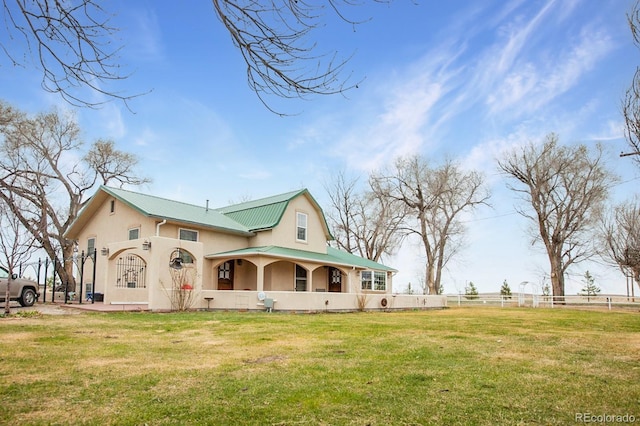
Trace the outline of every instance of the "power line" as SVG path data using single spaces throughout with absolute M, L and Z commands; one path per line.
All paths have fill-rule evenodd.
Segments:
M 514 211 L 508 213 L 504 213 L 493 216 L 486 217 L 473 219 L 466 220 L 460 222 L 465 223 L 476 222 L 490 220 L 513 215 L 518 214 L 518 212 L 514 210 Z

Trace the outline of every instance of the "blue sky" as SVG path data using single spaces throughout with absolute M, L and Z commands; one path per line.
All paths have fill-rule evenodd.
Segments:
M 120 103 L 112 102 L 97 110 L 75 110 L 88 142 L 100 137 L 113 139 L 119 147 L 141 157 L 141 173 L 154 180 L 142 190 L 151 194 L 203 205 L 208 199 L 213 207 L 307 187 L 323 207 L 328 205 L 324 184 L 339 170 L 365 178 L 368 172 L 390 165 L 398 155 L 421 154 L 436 164 L 446 156 L 458 158 L 465 167 L 483 171 L 493 192 L 492 207 L 480 209 L 468 217 L 465 250 L 451 263 L 443 280 L 446 292 L 463 291 L 466 281 L 473 281 L 481 291 L 498 291 L 505 278 L 516 292 L 521 281 L 540 282 L 548 268 L 541 249 L 531 245 L 527 222 L 513 211 L 518 201 L 505 187 L 505 180 L 497 171 L 495 159 L 512 146 L 543 139 L 550 131 L 558 134 L 562 143 L 606 144 L 610 166 L 623 177 L 613 194 L 618 201 L 639 192 L 638 169 L 617 154 L 626 149 L 620 105 L 640 58 L 626 23 L 632 0 L 481 1 L 400 1 L 347 8 L 348 15 L 367 22 L 355 27 L 330 19 L 312 35 L 321 53 L 337 50 L 342 57 L 353 56 L 345 71 L 359 87 L 342 96 L 314 97 L 304 100 L 270 99 L 272 107 L 292 115 L 282 117 L 269 112 L 247 86 L 245 66 L 207 1 L 184 3 L 161 1 L 110 1 L 118 15 L 114 19 L 124 46 L 120 61 L 132 76 L 112 87 L 130 94 L 147 93 L 130 102 L 133 113 Z M 40 76 L 31 70 L 8 65 L 3 56 L 0 60 L 0 85 L 3 100 L 34 113 L 54 106 L 69 108 L 61 99 L 40 89 Z M 575 268 L 566 289 L 568 295 L 580 291 L 584 270 L 590 270 L 603 291 L 626 293 L 624 278 L 616 271 L 591 262 Z M 401 290 L 411 281 L 414 288 L 424 267 L 420 247 L 409 241 L 389 264 L 401 270 L 395 278 L 395 290 Z

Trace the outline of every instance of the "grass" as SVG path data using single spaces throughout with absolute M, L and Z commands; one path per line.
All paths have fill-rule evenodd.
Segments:
M 601 312 L 555 309 L 454 308 L 440 311 L 298 315 L 290 314 L 200 312 L 190 313 L 92 313 L 64 316 L 12 317 L 0 319 L 0 423 L 8 425 L 40 424 L 135 425 L 221 424 L 278 425 L 566 424 L 574 423 L 577 412 L 595 415 L 631 415 L 640 420 L 640 314 L 629 312 Z

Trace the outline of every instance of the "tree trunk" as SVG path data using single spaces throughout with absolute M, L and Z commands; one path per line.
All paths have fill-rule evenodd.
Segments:
M 433 294 L 437 294 L 436 292 L 435 271 L 435 267 L 432 261 L 428 260 L 427 261 L 425 269 L 425 273 L 428 291 L 428 294 L 432 295 Z
M 64 239 L 64 244 L 62 248 L 62 258 L 57 257 L 59 253 L 52 244 L 50 240 L 44 239 L 42 241 L 44 250 L 52 261 L 55 261 L 55 273 L 59 278 L 63 287 L 68 291 L 75 291 L 76 283 L 75 285 L 74 268 L 74 261 L 73 257 L 74 251 L 74 241 Z M 55 287 L 55 278 L 54 280 L 54 289 Z
M 561 256 L 550 255 L 551 275 L 552 291 L 552 295 L 554 298 L 554 302 L 564 303 L 564 299 L 565 293 L 564 289 L 565 287 Z
M 69 247 L 65 247 L 64 254 L 62 261 L 58 265 L 58 274 L 62 282 L 62 286 L 66 289 L 67 292 L 72 292 L 76 290 L 76 286 L 74 272 L 74 264 L 75 260 L 73 256 L 73 246 Z
M 10 270 L 9 275 L 9 277 L 8 277 L 6 290 L 5 299 L 4 314 L 9 316 L 10 312 L 10 290 L 13 279 L 12 278 L 12 274 Z
M 435 294 L 437 295 L 441 294 L 441 283 L 442 271 L 444 268 L 445 250 L 446 238 L 444 238 L 439 241 L 437 253 L 438 253 L 437 258 L 438 259 L 437 264 L 435 282 Z

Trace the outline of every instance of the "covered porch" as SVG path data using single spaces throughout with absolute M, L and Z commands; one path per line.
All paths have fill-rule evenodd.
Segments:
M 202 292 L 212 290 L 237 290 L 261 292 L 271 291 L 305 293 L 358 293 L 362 288 L 362 271 L 367 271 L 367 265 L 349 262 L 343 257 L 336 256 L 330 251 L 326 254 L 302 251 L 273 246 L 237 250 L 205 256 L 205 261 L 202 285 Z M 379 278 L 383 283 L 374 288 L 372 282 L 370 287 L 365 289 L 386 294 L 391 287 L 392 274 L 395 270 L 377 271 L 384 276 Z M 361 258 L 357 258 L 363 263 Z

